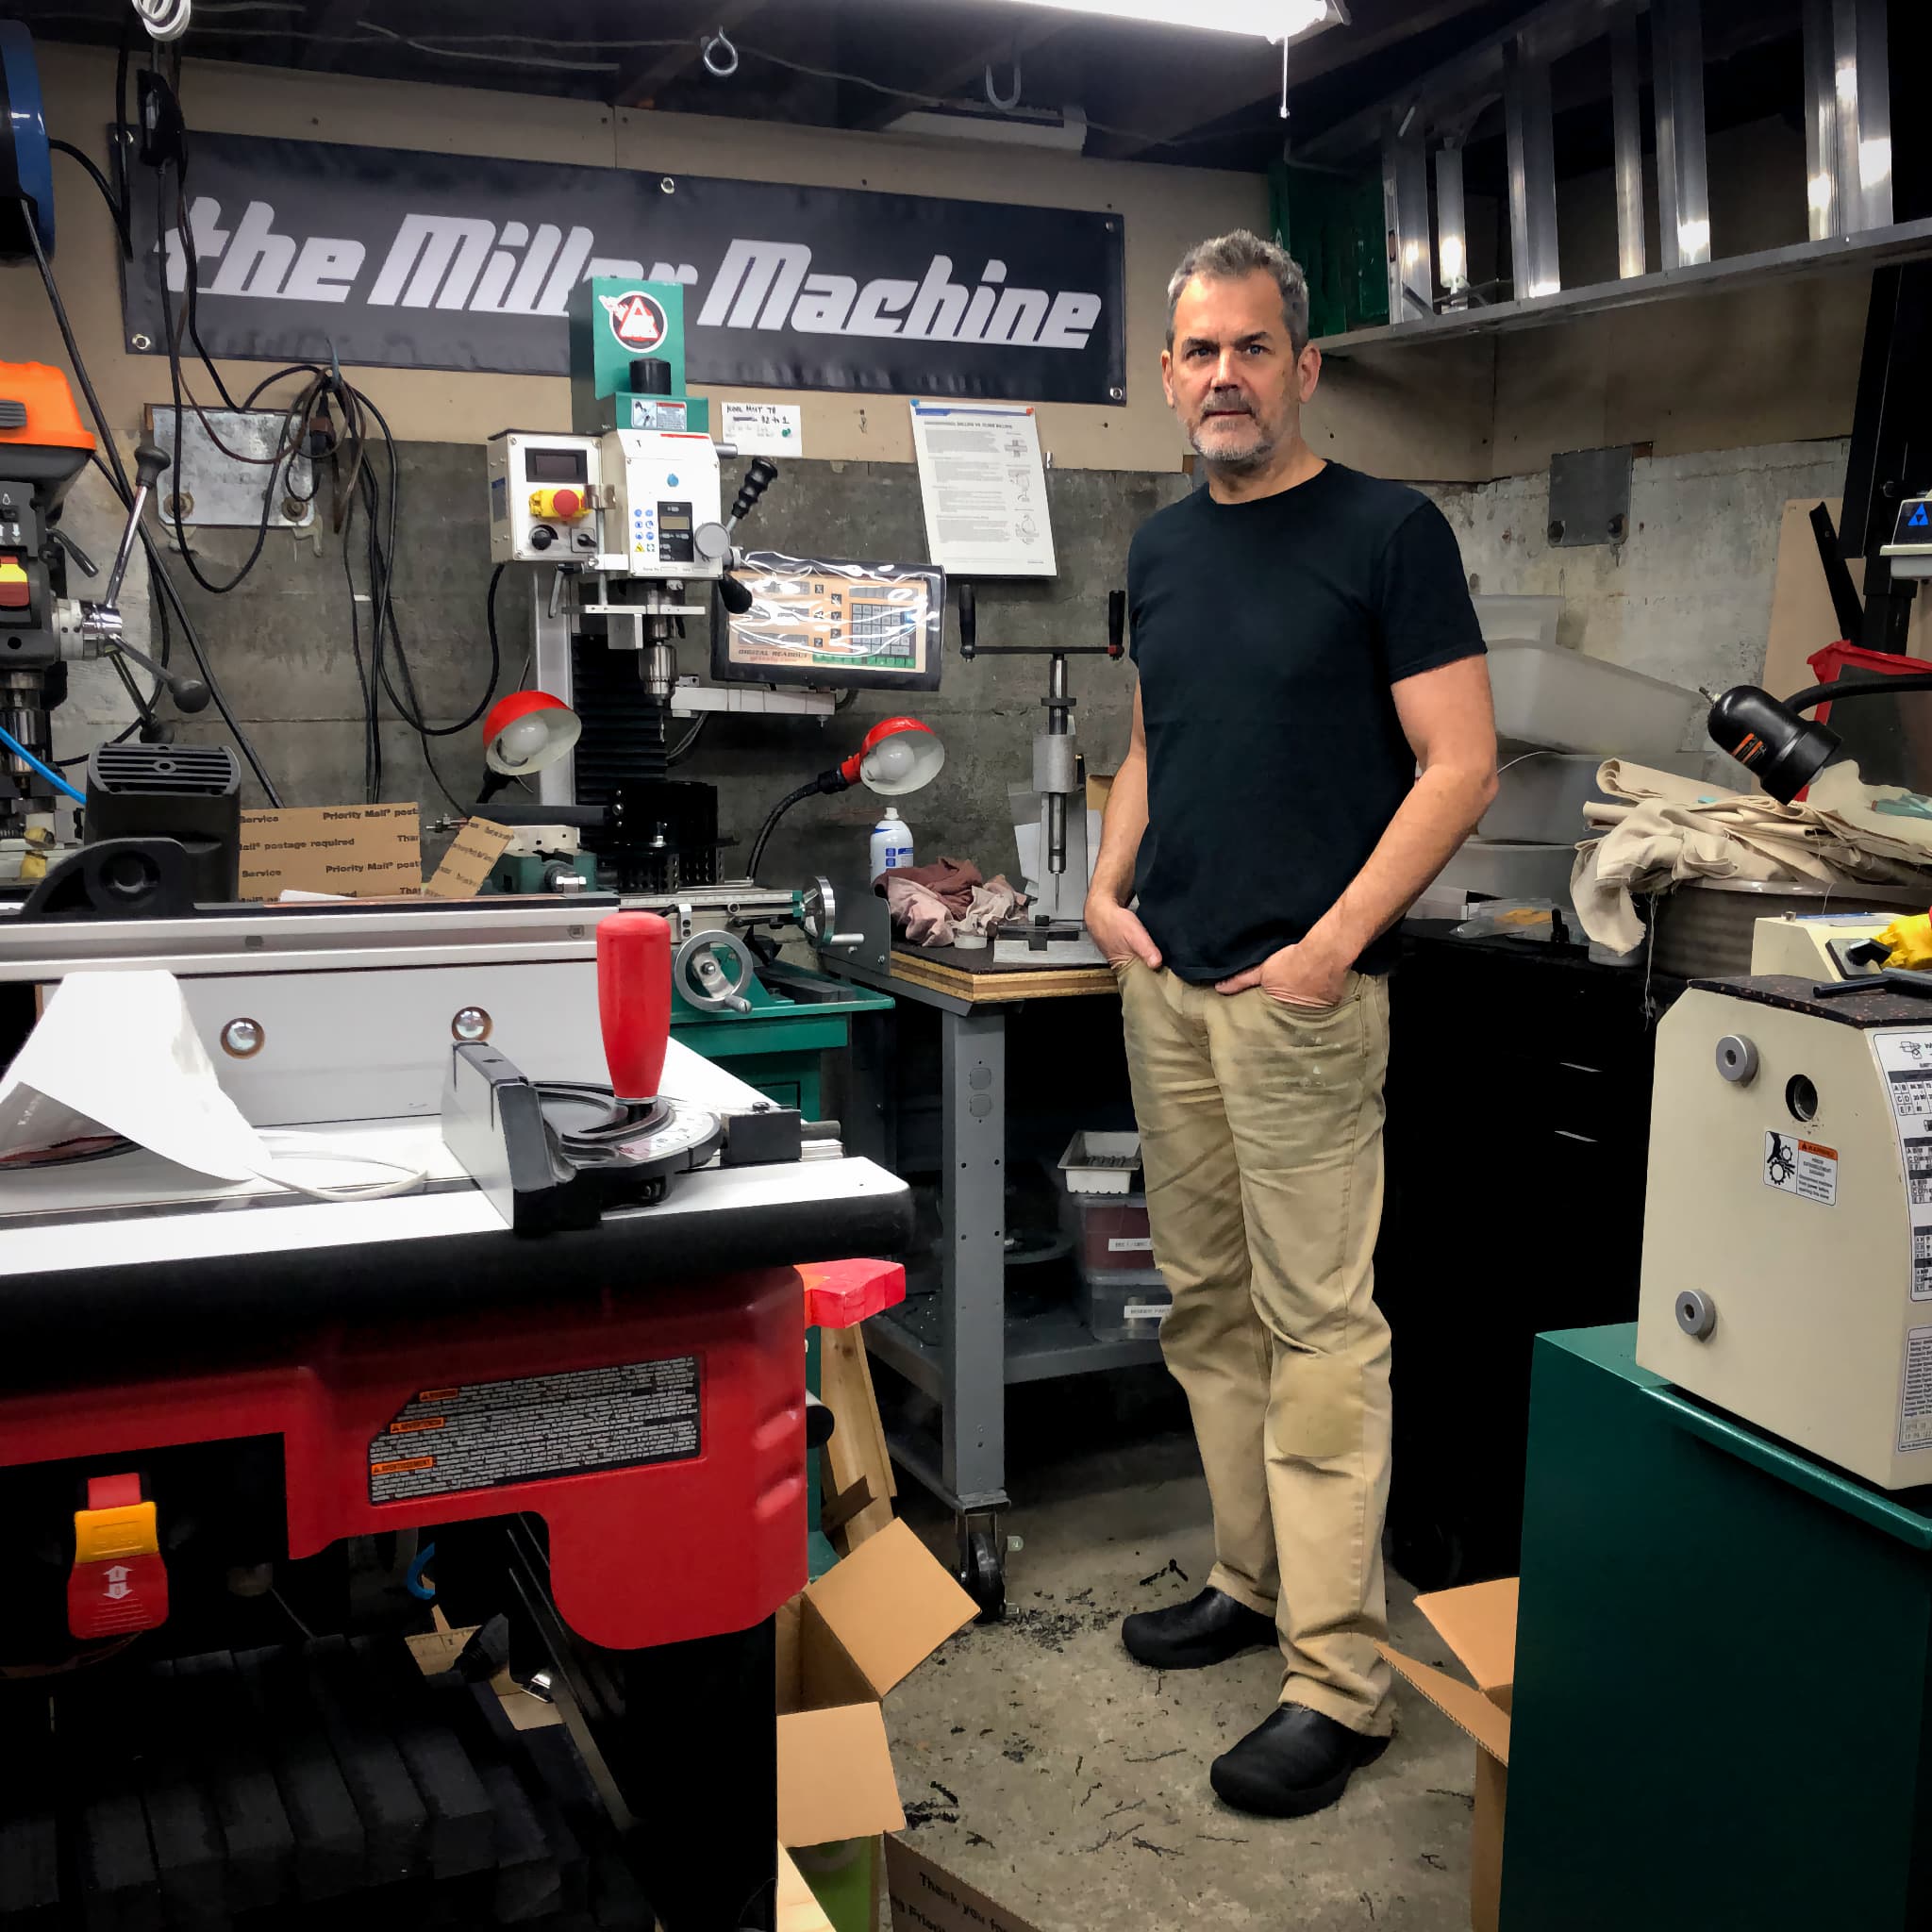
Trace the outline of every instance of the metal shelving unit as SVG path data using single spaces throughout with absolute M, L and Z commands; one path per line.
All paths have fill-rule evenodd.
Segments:
M 1441 67 L 1297 148 L 1296 161 L 1348 169 L 1379 153 L 1387 235 L 1390 323 L 1324 339 L 1324 351 L 1539 326 L 1652 301 L 1932 256 L 1932 221 L 1894 222 L 1892 123 L 1887 0 L 1800 0 L 1805 91 L 1800 106 L 1806 133 L 1805 242 L 1759 253 L 1721 257 L 1713 235 L 1706 133 L 1704 0 L 1551 0 Z M 1618 270 L 1617 279 L 1566 291 L 1560 275 L 1551 71 L 1554 63 L 1598 44 L 1613 142 Z M 1478 121 L 1500 104 L 1507 152 L 1511 300 L 1485 303 L 1470 285 L 1463 172 L 1465 148 Z M 1647 16 L 1661 261 L 1648 261 L 1640 16 Z

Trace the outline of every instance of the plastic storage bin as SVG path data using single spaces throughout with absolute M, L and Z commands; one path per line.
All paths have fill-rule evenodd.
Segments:
M 1567 650 L 1539 643 L 1510 642 L 1492 649 L 1489 660 L 1499 737 L 1524 744 L 1572 752 L 1635 757 L 1676 751 L 1698 734 L 1708 703 L 1701 693 Z
M 1478 825 L 1477 834 L 1483 841 L 1574 844 L 1597 833 L 1583 821 L 1584 806 L 1593 801 L 1608 801 L 1596 780 L 1604 760 L 1600 755 L 1539 752 L 1506 759 L 1500 772 L 1498 795 Z M 1703 777 L 1707 762 L 1701 754 L 1651 753 L 1635 760 L 1681 776 Z
M 1068 1194 L 1062 1195 L 1062 1225 L 1073 1243 L 1075 1260 L 1083 1274 L 1101 1276 L 1143 1272 L 1152 1267 L 1152 1241 L 1145 1194 L 1085 1196 Z
M 1472 599 L 1485 643 L 1492 648 L 1506 643 L 1535 642 L 1555 648 L 1564 600 L 1561 596 L 1517 595 L 1513 594 L 1477 595 Z
M 1171 1292 L 1158 1269 L 1147 1268 L 1137 1272 L 1093 1274 L 1082 1271 L 1084 1316 L 1091 1332 L 1100 1341 L 1151 1340 L 1158 1337 L 1161 1320 L 1173 1302 Z
M 1464 841 L 1444 868 L 1438 884 L 1463 892 L 1487 897 L 1568 901 L 1575 853 L 1573 845 L 1494 841 L 1474 839 Z
M 1141 1168 L 1140 1135 L 1136 1132 L 1082 1132 L 1074 1134 L 1059 1162 L 1064 1186 L 1076 1195 L 1117 1195 L 1131 1192 Z

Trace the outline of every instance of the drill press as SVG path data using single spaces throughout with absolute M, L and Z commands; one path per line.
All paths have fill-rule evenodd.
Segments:
M 88 578 L 99 575 L 97 564 L 58 528 L 63 502 L 96 446 L 83 425 L 64 375 L 46 364 L 0 362 L 0 724 L 15 744 L 0 751 L 0 839 L 22 837 L 32 816 L 51 814 L 61 789 L 51 769 L 50 710 L 66 697 L 67 664 L 117 652 L 162 680 L 183 711 L 199 711 L 210 699 L 206 684 L 167 671 L 126 641 L 118 601 L 147 497 L 168 462 L 165 453 L 149 442 L 137 445 L 133 498 L 101 599 L 84 600 L 68 595 L 70 564 Z
M 1109 592 L 1107 645 L 980 645 L 976 636 L 976 600 L 971 584 L 959 586 L 960 656 L 969 661 L 981 655 L 1044 656 L 1050 658 L 1045 726 L 1034 739 L 1032 788 L 1011 787 L 1015 802 L 1036 798 L 1039 822 L 1038 876 L 1026 879 L 1030 913 L 1024 922 L 1008 922 L 994 931 L 994 961 L 1017 964 L 1105 964 L 1105 957 L 1084 927 L 1084 906 L 1090 880 L 1085 785 L 1072 714 L 1076 702 L 1069 690 L 1067 658 L 1099 654 L 1116 661 L 1124 655 L 1125 592 Z

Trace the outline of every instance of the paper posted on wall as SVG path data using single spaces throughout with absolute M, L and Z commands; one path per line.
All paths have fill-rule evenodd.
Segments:
M 1058 575 L 1037 416 L 1032 408 L 925 404 L 915 399 L 911 404 L 914 442 L 924 502 L 929 561 L 951 574 L 971 576 L 1043 577 Z

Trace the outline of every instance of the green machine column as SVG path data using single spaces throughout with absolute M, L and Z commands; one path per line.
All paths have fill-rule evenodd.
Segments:
M 708 432 L 708 400 L 686 395 L 684 291 L 680 284 L 625 278 L 597 278 L 579 284 L 571 298 L 569 315 L 573 427 L 577 433 L 596 435 L 610 429 Z M 633 379 L 640 362 L 662 365 L 658 383 L 641 388 Z
M 1932 1926 L 1932 1491 L 1883 1493 L 1686 1396 L 1634 1365 L 1635 1325 L 1544 1335 L 1536 1341 L 1502 1899 L 1502 1932 L 1901 1932 Z M 1851 1283 L 1819 1283 L 1821 1294 L 1853 1291 Z

